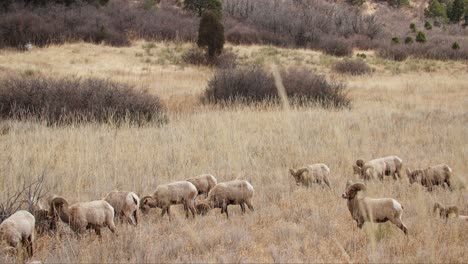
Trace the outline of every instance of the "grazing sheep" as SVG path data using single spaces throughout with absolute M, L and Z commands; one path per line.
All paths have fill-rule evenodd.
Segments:
M 423 170 L 421 169 L 412 170 L 408 167 L 406 170 L 407 175 L 411 184 L 418 182 L 422 185 L 426 187 L 431 192 L 434 186 L 439 185 L 444 188 L 448 187 L 450 191 L 452 188 L 451 180 L 452 174 L 452 169 L 448 165 L 444 164 L 434 165 Z
M 383 180 L 385 176 L 393 176 L 394 180 L 401 179 L 402 159 L 396 156 L 388 156 L 380 158 L 371 160 L 364 163 L 364 161 L 360 159 L 356 161 L 356 165 L 353 165 L 354 174 L 360 178 L 365 180 L 378 179 Z
M 303 185 L 309 187 L 314 183 L 321 185 L 324 183 L 330 188 L 331 188 L 329 180 L 330 170 L 328 166 L 324 164 L 320 163 L 318 164 L 314 164 L 298 169 L 299 170 L 290 169 L 290 173 L 294 178 L 297 185 Z
M 57 227 L 56 225 L 56 221 L 49 215 L 49 209 L 50 201 L 57 195 L 50 195 L 52 196 L 47 196 L 42 198 L 31 206 L 30 208 L 30 212 L 34 215 L 36 221 L 36 225 L 35 226 L 38 233 L 41 234 L 52 231 L 55 231 Z
M 33 245 L 34 237 L 35 219 L 33 215 L 27 211 L 21 210 L 16 212 L 12 215 L 3 221 L 0 225 L 0 239 L 5 240 L 12 248 L 16 250 L 20 241 L 26 247 L 29 257 L 33 256 Z
M 453 215 L 457 218 L 463 221 L 468 221 L 468 216 L 463 215 L 459 215 L 459 210 L 457 206 L 444 206 L 443 204 L 436 202 L 434 205 L 433 209 L 433 213 L 436 214 L 438 210 L 439 212 L 439 216 L 444 219 L 448 220 L 448 217 L 449 219 L 451 215 Z
M 198 192 L 199 195 L 203 194 L 208 195 L 209 191 L 217 184 L 217 180 L 213 175 L 209 174 L 203 174 L 196 177 L 185 180 L 190 182 L 197 188 Z
M 210 203 L 205 202 L 202 196 L 197 196 L 197 197 L 195 201 L 195 206 L 197 214 L 202 215 L 202 216 L 206 215 L 211 208 L 209 204 Z
M 113 233 L 115 232 L 114 215 L 114 208 L 107 202 L 103 200 L 99 200 L 88 202 L 80 202 L 69 206 L 65 198 L 61 197 L 56 197 L 51 200 L 49 214 L 57 221 L 57 216 L 64 222 L 68 224 L 72 230 L 79 234 L 88 229 L 94 229 L 97 235 L 101 238 L 101 233 L 100 229 L 106 225 Z
M 176 204 L 183 204 L 187 219 L 189 216 L 189 209 L 195 219 L 196 208 L 195 210 L 195 199 L 198 192 L 196 187 L 191 183 L 187 181 L 178 181 L 171 183 L 158 186 L 153 196 L 146 196 L 141 199 L 140 204 L 140 208 L 143 212 L 147 212 L 149 208 L 153 208 L 157 207 L 162 209 L 162 218 L 166 212 L 167 213 L 171 221 L 170 206 Z
M 115 217 L 121 219 L 126 218 L 129 223 L 134 225 L 138 225 L 138 211 L 140 204 L 140 200 L 138 196 L 134 192 L 118 191 L 114 191 L 107 194 L 103 200 L 107 201 L 114 209 Z
M 395 199 L 389 198 L 380 198 L 378 199 L 366 197 L 358 197 L 357 194 L 360 191 L 365 191 L 367 187 L 362 183 L 356 183 L 348 182 L 345 191 L 342 195 L 342 198 L 347 199 L 347 205 L 352 217 L 357 223 L 358 228 L 361 228 L 365 222 L 370 222 L 381 223 L 390 221 L 403 231 L 407 236 L 408 230 L 402 221 L 401 218 L 403 211 L 403 207 Z
M 251 201 L 254 194 L 254 189 L 248 181 L 244 180 L 235 180 L 231 181 L 217 184 L 209 193 L 207 199 L 206 197 L 205 202 L 209 204 L 211 208 L 221 208 L 221 213 L 225 212 L 228 219 L 229 218 L 228 209 L 227 210 L 228 205 L 234 205 L 239 204 L 243 213 L 245 213 L 245 203 L 251 211 L 254 211 Z

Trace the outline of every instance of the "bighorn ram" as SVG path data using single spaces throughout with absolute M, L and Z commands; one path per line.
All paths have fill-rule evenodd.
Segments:
M 185 180 L 190 182 L 197 188 L 199 196 L 201 194 L 203 194 L 208 195 L 209 191 L 217 184 L 217 180 L 213 175 L 209 174 L 203 174 L 196 177 Z
M 299 170 L 290 169 L 290 173 L 295 179 L 297 185 L 303 185 L 309 187 L 314 183 L 321 185 L 324 183 L 331 188 L 329 180 L 330 170 L 328 166 L 324 164 L 318 163 L 320 164 L 314 164 L 298 169 Z
M 254 189 L 248 181 L 244 180 L 235 180 L 231 181 L 217 184 L 209 193 L 205 201 L 209 204 L 211 208 L 221 208 L 221 213 L 225 212 L 228 219 L 229 218 L 228 209 L 227 210 L 228 205 L 234 205 L 239 204 L 243 213 L 245 213 L 245 203 L 251 211 L 254 211 L 251 201 L 254 194 Z
M 433 209 L 433 213 L 437 213 L 438 210 L 439 212 L 439 216 L 442 218 L 447 220 L 451 215 L 456 215 L 454 216 L 461 220 L 468 221 L 468 216 L 463 215 L 459 215 L 459 210 L 457 206 L 444 206 L 443 204 L 436 202 L 434 205 Z
M 401 180 L 402 159 L 396 156 L 389 156 L 375 159 L 365 162 L 365 164 L 363 160 L 357 160 L 355 165 L 353 165 L 354 174 L 365 180 L 378 179 L 383 180 L 384 176 L 392 176 L 396 181 L 399 177 Z
M 26 248 L 29 256 L 33 256 L 33 245 L 34 237 L 35 219 L 33 215 L 27 211 L 21 210 L 16 212 L 6 219 L 0 224 L 0 239 L 5 239 L 12 248 L 16 250 L 20 241 Z
M 54 197 L 51 202 L 49 214 L 56 220 L 58 216 L 61 220 L 69 225 L 71 229 L 78 234 L 88 229 L 94 229 L 97 235 L 101 236 L 100 228 L 107 226 L 113 233 L 115 232 L 114 215 L 114 208 L 107 202 L 103 200 L 99 200 L 88 202 L 80 202 L 69 206 L 67 201 L 62 197 Z
M 389 198 L 380 198 L 378 199 L 366 197 L 358 197 L 358 192 L 367 190 L 363 183 L 353 183 L 349 181 L 344 193 L 342 194 L 342 198 L 347 199 L 347 205 L 352 217 L 357 223 L 358 228 L 361 228 L 365 222 L 370 222 L 381 223 L 390 221 L 407 234 L 408 230 L 406 226 L 402 222 L 401 218 L 403 211 L 403 207 L 395 199 Z
M 114 209 L 115 217 L 121 219 L 126 218 L 128 222 L 134 225 L 138 225 L 138 211 L 140 204 L 140 200 L 138 196 L 132 192 L 118 191 L 114 191 L 107 194 L 103 200 L 107 201 Z
M 178 181 L 171 183 L 158 186 L 153 196 L 146 196 L 141 199 L 140 204 L 140 208 L 143 212 L 147 212 L 149 208 L 153 208 L 157 207 L 162 209 L 162 217 L 166 212 L 171 220 L 170 206 L 174 204 L 183 204 L 187 219 L 189 216 L 189 209 L 195 219 L 196 208 L 195 210 L 195 199 L 198 192 L 195 186 L 191 183 L 187 181 Z
M 422 185 L 426 187 L 430 191 L 432 191 L 434 185 L 441 185 L 443 188 L 447 187 L 452 191 L 451 185 L 452 169 L 448 165 L 444 164 L 440 164 L 424 169 L 418 169 L 411 171 L 408 167 L 406 170 L 407 175 L 411 184 L 418 182 Z

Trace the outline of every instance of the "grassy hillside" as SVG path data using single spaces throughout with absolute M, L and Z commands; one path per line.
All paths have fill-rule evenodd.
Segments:
M 141 197 L 153 192 L 157 185 L 210 172 L 221 182 L 241 177 L 250 180 L 255 189 L 253 204 L 256 210 L 242 215 L 239 206 L 230 207 L 230 220 L 215 209 L 206 216 L 186 220 L 180 205 L 173 208 L 174 219 L 161 218 L 159 208 L 144 216 L 139 226 L 117 225 L 117 236 L 105 229 L 102 241 L 90 233 L 77 240 L 65 225 L 60 225 L 60 235 L 37 237 L 35 261 L 51 262 L 338 262 L 439 262 L 464 263 L 468 261 L 466 246 L 468 223 L 452 219 L 446 222 L 433 216 L 430 212 L 435 201 L 458 205 L 462 213 L 468 214 L 468 195 L 464 187 L 467 183 L 468 87 L 467 63 L 409 59 L 404 62 L 387 61 L 367 52 L 367 63 L 376 70 L 370 75 L 355 77 L 336 74 L 332 69 L 333 63 L 341 59 L 310 50 L 277 48 L 269 46 L 233 46 L 228 48 L 239 55 L 241 64 L 259 63 L 267 68 L 274 62 L 283 66 L 303 65 L 348 83 L 353 105 L 349 110 L 326 110 L 317 107 L 293 108 L 287 111 L 276 105 L 222 107 L 202 104 L 198 100 L 213 72 L 211 68 L 190 66 L 181 62 L 180 55 L 190 46 L 186 44 L 137 42 L 128 47 L 118 48 L 80 43 L 37 49 L 23 53 L 0 50 L 0 75 L 17 74 L 28 75 L 98 77 L 131 84 L 161 97 L 168 109 L 170 123 L 161 127 L 151 124 L 140 126 L 88 123 L 57 127 L 31 121 L 2 120 L 0 124 L 0 191 L 19 189 L 22 176 L 29 180 L 44 172 L 52 192 L 66 197 L 71 201 L 87 201 L 100 198 L 113 189 L 136 191 Z M 403 221 L 409 228 L 408 237 L 390 223 L 376 225 L 366 224 L 364 230 L 358 229 L 341 197 L 346 181 L 353 178 L 352 165 L 358 157 L 366 160 L 385 155 L 398 155 L 404 160 L 404 167 L 421 168 L 440 163 L 449 163 L 455 174 L 454 192 L 437 189 L 431 194 L 418 185 L 410 185 L 406 177 L 397 182 L 387 179 L 382 183 L 369 183 L 367 195 L 374 197 L 393 197 L 404 206 Z M 296 186 L 287 169 L 324 161 L 331 169 L 331 190 L 315 186 L 309 189 Z

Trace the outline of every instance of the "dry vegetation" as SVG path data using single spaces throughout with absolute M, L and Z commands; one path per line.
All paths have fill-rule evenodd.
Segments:
M 468 262 L 466 223 L 441 220 L 430 214 L 434 201 L 458 205 L 462 214 L 468 213 L 468 195 L 463 186 L 467 184 L 468 92 L 467 63 L 411 59 L 404 62 L 384 61 L 368 51 L 366 61 L 375 71 L 372 75 L 335 77 L 347 82 L 353 103 L 351 109 L 325 110 L 319 107 L 283 109 L 274 105 L 220 107 L 200 104 L 198 100 L 213 72 L 210 68 L 182 65 L 181 54 L 190 47 L 185 44 L 136 42 L 130 47 L 118 48 L 79 43 L 34 50 L 30 52 L 0 51 L 0 74 L 5 75 L 17 73 L 28 75 L 98 77 L 131 84 L 159 96 L 167 106 L 170 123 L 161 127 L 151 124 L 140 127 L 129 125 L 116 126 L 96 123 L 53 127 L 38 122 L 0 121 L 0 190 L 20 188 L 20 177 L 33 178 L 45 172 L 49 186 L 56 185 L 51 192 L 69 197 L 71 202 L 98 199 L 114 189 L 135 191 L 140 197 L 152 193 L 158 184 L 185 179 L 203 173 L 212 173 L 221 182 L 241 177 L 250 180 L 255 189 L 253 204 L 256 210 L 241 217 L 239 206 L 231 209 L 230 219 L 220 215 L 219 209 L 210 212 L 207 216 L 186 220 L 181 206 L 175 206 L 173 222 L 161 217 L 159 208 L 143 217 L 139 226 L 117 225 L 117 237 L 105 230 L 102 243 L 93 233 L 78 240 L 61 224 L 62 236 L 42 236 L 37 238 L 34 259 L 48 262 L 308 262 Z M 400 182 L 387 181 L 368 185 L 368 195 L 372 197 L 393 197 L 404 206 L 403 220 L 410 230 L 407 238 L 391 224 L 365 225 L 364 231 L 358 229 L 341 197 L 347 179 L 352 178 L 352 164 L 359 158 L 365 159 L 392 154 L 400 156 L 406 166 L 423 167 L 438 163 L 447 163 L 453 168 L 456 189 L 452 192 L 437 189 L 430 194 L 422 186 L 410 185 L 406 177 Z M 281 49 L 264 46 L 236 46 L 230 48 L 240 56 L 240 64 L 268 64 L 273 61 L 283 65 L 304 65 L 321 73 L 330 74 L 337 58 L 313 51 Z M 331 189 L 318 187 L 308 189 L 297 187 L 288 172 L 289 168 L 324 161 L 331 169 Z

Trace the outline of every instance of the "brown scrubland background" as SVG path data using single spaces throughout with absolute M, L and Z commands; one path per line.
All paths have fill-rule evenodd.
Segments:
M 447 62 L 410 59 L 402 63 L 378 59 L 369 51 L 367 61 L 376 71 L 371 75 L 353 77 L 331 74 L 349 84 L 349 96 L 353 99 L 352 109 L 328 110 L 317 107 L 293 107 L 288 111 L 277 105 L 244 106 L 236 105 L 226 108 L 200 104 L 198 98 L 213 72 L 211 68 L 190 66 L 175 62 L 156 63 L 165 53 L 188 49 L 190 44 L 154 43 L 153 55 L 134 56 L 143 52 L 148 43 L 139 41 L 124 49 L 81 43 L 37 49 L 28 53 L 0 50 L 0 66 L 5 72 L 30 75 L 100 77 L 134 84 L 160 96 L 168 108 L 169 123 L 161 127 L 149 124 L 141 126 L 88 123 L 64 126 L 48 126 L 40 122 L 5 120 L 1 122 L 0 188 L 3 192 L 21 187 L 21 178 L 34 179 L 37 175 L 45 174 L 52 193 L 63 195 L 71 201 L 87 201 L 101 198 L 108 192 L 116 189 L 136 191 L 140 196 L 151 194 L 157 185 L 210 172 L 221 182 L 241 177 L 250 180 L 255 189 L 254 203 L 255 211 L 242 215 L 238 206 L 230 206 L 231 218 L 227 219 L 218 209 L 210 212 L 207 216 L 186 220 L 179 205 L 174 207 L 174 221 L 159 217 L 159 208 L 144 217 L 138 226 L 119 225 L 117 236 L 106 230 L 101 241 L 92 233 L 78 240 L 61 224 L 61 235 L 37 237 L 35 259 L 47 262 L 365 262 L 467 262 L 467 224 L 453 219 L 446 222 L 433 216 L 430 212 L 435 201 L 458 205 L 462 214 L 468 214 L 467 174 L 468 96 L 467 62 Z M 374 197 L 393 197 L 404 206 L 403 220 L 410 230 L 408 237 L 390 223 L 376 225 L 366 224 L 363 230 L 358 229 L 341 197 L 346 181 L 353 178 L 352 165 L 357 158 L 368 159 L 385 155 L 398 155 L 403 159 L 405 168 L 420 168 L 439 163 L 447 163 L 452 167 L 455 178 L 455 190 L 451 192 L 439 189 L 430 193 L 418 185 L 410 185 L 406 177 L 396 182 L 386 178 L 384 183 L 369 183 L 367 195 Z M 267 66 L 272 60 L 283 65 L 304 65 L 329 74 L 331 65 L 341 59 L 308 50 L 293 50 L 262 46 L 229 46 L 234 52 L 247 60 L 264 59 Z M 324 161 L 331 169 L 331 190 L 317 186 L 307 189 L 295 185 L 287 169 Z

